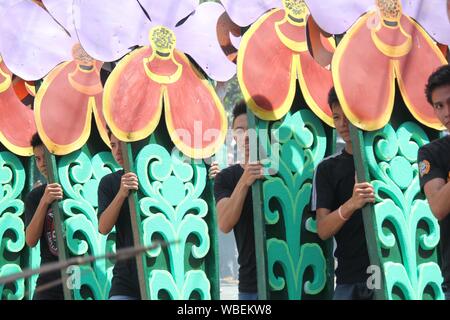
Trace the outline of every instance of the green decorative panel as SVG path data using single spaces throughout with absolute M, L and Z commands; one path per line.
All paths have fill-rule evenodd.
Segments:
M 37 269 L 41 266 L 40 247 L 40 242 L 38 242 L 35 247 L 29 249 L 29 259 L 28 264 L 29 268 L 33 269 Z M 29 288 L 28 295 L 27 293 L 26 297 L 28 300 L 32 300 L 32 299 L 36 286 L 38 275 L 34 275 L 25 280 L 28 288 Z
M 319 239 L 315 220 L 310 211 L 310 203 L 314 170 L 323 158 L 332 151 L 333 131 L 325 125 L 308 109 L 295 110 L 295 106 L 281 121 L 268 122 L 255 119 L 259 142 L 259 158 L 266 170 L 266 177 L 262 182 L 254 185 L 253 195 L 255 218 L 259 214 L 263 214 L 263 237 L 265 242 L 264 255 L 264 262 L 258 260 L 258 239 L 256 239 L 258 264 L 264 263 L 266 270 L 259 266 L 259 270 L 264 270 L 265 278 L 258 281 L 260 297 L 264 298 L 261 288 L 267 288 L 267 299 L 325 299 L 331 297 L 333 289 L 334 266 L 331 241 L 324 242 Z M 255 224 L 255 237 L 259 236 Z M 260 278 L 261 272 L 257 271 Z
M 211 216 L 211 191 L 207 177 L 207 170 L 203 161 L 186 160 L 175 147 L 170 154 L 166 148 L 159 144 L 150 143 L 142 147 L 137 154 L 135 162 L 136 171 L 140 184 L 140 194 L 137 207 L 140 214 L 141 230 L 140 238 L 143 245 L 150 245 L 155 240 L 178 241 L 165 248 L 159 248 L 147 252 L 144 265 L 147 283 L 148 297 L 152 299 L 209 299 L 218 297 L 217 287 L 214 283 L 218 272 L 214 257 L 217 247 L 214 236 L 217 232 Z
M 358 177 L 371 182 L 375 190 L 376 201 L 374 205 L 366 206 L 363 211 L 370 258 L 372 265 L 381 267 L 382 280 L 376 297 L 384 299 L 444 299 L 441 285 L 443 280 L 440 269 L 437 263 L 437 248 L 440 235 L 438 222 L 432 214 L 427 201 L 420 189 L 417 156 L 419 147 L 430 142 L 425 131 L 417 123 L 410 121 L 406 121 L 398 125 L 396 130 L 391 122 L 382 129 L 374 132 L 363 132 L 352 127 L 352 138 L 354 142 L 354 152 Z
M 99 183 L 102 177 L 119 169 L 110 152 L 98 152 L 93 157 L 85 146 L 80 150 L 59 158 L 57 168 L 59 181 L 64 191 L 64 199 L 60 204 L 63 214 L 63 226 L 65 237 L 65 241 L 70 257 L 91 255 L 98 256 L 115 251 L 115 230 L 106 236 L 99 233 L 98 228 L 97 208 L 98 204 L 97 193 Z M 72 290 L 73 298 L 79 300 L 96 299 L 94 300 L 108 299 L 112 276 L 113 262 L 103 259 L 99 259 L 89 264 L 80 266 L 79 269 L 68 269 L 69 275 L 80 275 L 79 280 L 74 279 Z
M 0 277 L 20 272 L 27 267 L 27 253 L 25 239 L 24 219 L 23 215 L 24 211 L 24 205 L 22 198 L 25 190 L 26 175 L 24 167 L 20 159 L 12 153 L 3 150 L 0 154 Z M 25 298 L 26 286 L 24 279 L 20 279 L 13 283 L 4 285 L 0 285 L 0 300 L 16 300 Z

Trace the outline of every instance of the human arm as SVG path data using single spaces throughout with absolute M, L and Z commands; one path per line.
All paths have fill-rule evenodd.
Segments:
M 31 220 L 26 228 L 25 232 L 26 236 L 26 242 L 29 247 L 34 247 L 37 243 L 41 237 L 44 225 L 45 217 L 47 213 L 49 206 L 56 200 L 61 200 L 63 197 L 63 191 L 60 185 L 56 183 L 46 185 L 44 193 L 39 202 L 37 207 L 35 207 L 30 203 L 31 199 L 27 198 L 26 204 L 28 213 L 25 215 L 33 214 Z
M 374 195 L 373 188 L 368 182 L 356 183 L 356 177 L 353 186 L 352 194 L 348 200 L 343 203 L 337 198 L 338 188 L 340 188 L 337 183 L 337 179 L 334 165 L 329 161 L 324 161 L 316 168 L 313 180 L 313 186 L 311 204 L 312 211 L 316 213 L 317 229 L 319 237 L 323 240 L 328 239 L 338 233 L 345 223 L 356 211 L 364 206 L 368 202 L 374 202 Z
M 230 196 L 224 197 L 218 200 L 216 207 L 218 215 L 218 219 L 219 229 L 223 232 L 228 234 L 238 222 L 242 213 L 243 206 L 250 188 L 255 181 L 262 178 L 262 166 L 259 164 L 247 164 L 244 168 L 244 172 L 233 191 L 229 190 L 232 194 Z M 222 182 L 222 177 L 216 180 L 215 188 L 219 188 L 223 187 Z
M 326 208 L 319 208 L 316 210 L 318 235 L 322 240 L 326 240 L 335 235 L 351 217 L 355 212 L 363 207 L 367 203 L 373 203 L 375 199 L 373 187 L 367 181 L 362 183 L 356 183 L 353 190 L 352 197 L 343 204 L 337 209 L 331 212 L 331 210 Z
M 138 190 L 139 185 L 137 177 L 135 173 L 130 172 L 125 174 L 121 177 L 120 188 L 116 195 L 111 199 L 110 193 L 106 191 L 109 186 L 107 181 L 102 180 L 102 182 L 99 186 L 98 197 L 99 203 L 108 203 L 103 207 L 107 207 L 103 210 L 99 205 L 99 211 L 100 216 L 99 221 L 99 232 L 104 235 L 108 234 L 112 229 L 116 223 L 120 213 L 120 211 L 124 202 L 128 197 L 130 190 Z
M 424 187 L 424 191 L 429 203 L 432 212 L 435 217 L 439 220 L 443 220 L 449 215 L 450 211 L 450 182 L 445 183 L 445 180 L 440 178 L 434 178 L 425 183 Z
M 447 217 L 450 212 L 450 183 L 445 180 L 448 176 L 448 172 L 440 160 L 435 148 L 434 150 L 430 145 L 426 145 L 419 149 L 418 157 L 418 161 L 420 184 L 425 194 L 433 214 L 438 220 L 442 220 Z

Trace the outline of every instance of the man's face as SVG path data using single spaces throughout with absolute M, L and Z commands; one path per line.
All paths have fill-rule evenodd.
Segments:
M 431 99 L 433 103 L 434 112 L 436 116 L 446 128 L 450 131 L 450 85 L 444 85 L 446 86 L 441 86 L 434 89 L 431 95 Z
M 111 140 L 110 138 L 111 144 L 112 154 L 117 163 L 122 167 L 124 166 L 123 160 L 121 146 L 122 148 L 122 142 L 117 139 L 114 135 L 111 135 Z
M 239 153 L 244 152 L 246 159 L 248 159 L 249 153 L 249 140 L 247 132 L 248 132 L 247 113 L 237 116 L 233 124 L 233 136 L 237 144 L 238 150 Z
M 339 135 L 341 136 L 345 143 L 346 143 L 350 142 L 349 123 L 341 107 L 338 103 L 334 103 L 332 109 L 332 114 L 335 127 Z
M 36 165 L 40 173 L 47 179 L 48 179 L 47 172 L 47 170 L 45 162 L 45 150 L 43 145 L 41 145 L 33 148 L 33 152 L 35 157 Z

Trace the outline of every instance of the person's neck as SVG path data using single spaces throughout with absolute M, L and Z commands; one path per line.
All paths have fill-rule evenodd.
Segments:
M 344 148 L 347 153 L 353 155 L 352 143 L 350 142 L 348 142 L 346 143 Z

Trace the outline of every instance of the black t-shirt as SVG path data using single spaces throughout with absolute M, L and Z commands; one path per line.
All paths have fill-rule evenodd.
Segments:
M 113 276 L 111 288 L 109 296 L 120 295 L 125 295 L 134 297 L 140 299 L 140 294 L 136 262 L 134 256 L 132 259 L 117 261 L 113 270 Z M 98 215 L 99 217 L 114 199 L 119 191 L 120 187 L 121 178 L 125 171 L 121 170 L 107 175 L 102 178 L 99 184 L 98 193 Z M 134 246 L 129 207 L 127 199 L 122 206 L 117 220 L 115 225 L 116 231 L 116 250 Z
M 249 188 L 245 200 L 240 218 L 238 222 L 233 228 L 238 252 L 238 262 L 240 266 L 239 271 L 239 292 L 253 293 L 257 292 L 256 260 L 255 251 L 255 247 L 253 213 L 253 205 L 252 201 L 251 188 Z M 238 164 L 229 167 L 221 171 L 215 178 L 214 190 L 215 200 L 217 204 L 222 198 L 229 198 L 232 194 L 236 186 L 244 171 L 245 170 Z
M 41 264 L 42 266 L 48 263 L 58 262 L 58 252 L 55 229 L 54 226 L 54 215 L 51 206 L 49 206 L 45 218 L 42 233 L 40 239 L 40 246 Z M 44 184 L 30 191 L 25 200 L 25 223 L 26 227 L 29 225 L 39 205 L 41 199 L 45 192 L 46 184 Z M 57 280 L 61 278 L 61 274 L 59 270 L 54 272 L 39 275 L 36 286 L 38 287 Z M 63 290 L 62 285 L 58 285 L 46 290 L 42 292 L 42 296 L 54 297 L 55 299 L 59 298 L 63 299 Z
M 426 183 L 436 178 L 440 178 L 447 182 L 450 182 L 450 136 L 446 136 L 421 147 L 418 154 L 418 163 L 420 175 L 420 184 L 422 191 Z M 444 284 L 449 291 L 450 287 L 450 213 L 443 220 L 439 221 L 440 227 L 440 243 L 441 267 L 444 278 Z
M 355 182 L 355 170 L 353 156 L 343 150 L 340 154 L 332 156 L 323 160 L 318 166 L 314 176 L 311 206 L 313 213 L 319 208 L 324 208 L 333 211 L 350 199 L 352 195 Z M 357 210 L 351 217 L 334 236 L 337 244 L 335 255 L 338 261 L 338 265 L 336 271 L 336 284 L 352 284 L 360 282 L 366 282 L 368 276 L 367 269 L 370 264 L 366 242 L 362 213 L 362 210 Z

